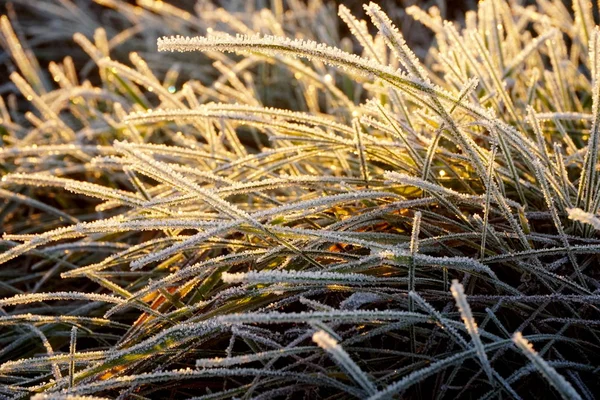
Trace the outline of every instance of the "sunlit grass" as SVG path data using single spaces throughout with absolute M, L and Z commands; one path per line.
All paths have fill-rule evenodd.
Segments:
M 97 0 L 103 12 L 59 1 L 29 4 L 21 16 L 2 17 L 0 41 L 10 56 L 8 88 L 0 99 L 0 227 L 0 395 L 9 398 L 71 399 L 82 398 L 332 398 L 593 398 L 598 389 L 600 341 L 598 279 L 600 180 L 598 175 L 600 80 L 600 34 L 587 1 L 577 0 L 569 10 L 560 1 L 539 1 L 536 6 L 484 0 L 459 23 L 443 22 L 438 8 L 405 10 L 434 33 L 433 45 L 420 61 L 387 15 L 373 2 L 363 7 L 370 22 L 357 20 L 345 5 L 336 10 L 319 2 L 272 2 L 271 9 L 234 11 L 200 1 L 192 14 L 163 1 L 139 1 L 136 7 L 117 0 Z M 47 13 L 66 27 L 53 33 L 55 41 L 73 40 L 85 52 L 39 66 L 49 28 L 31 25 L 38 13 Z M 102 19 L 119 22 L 103 28 Z M 353 38 L 339 37 L 347 29 Z

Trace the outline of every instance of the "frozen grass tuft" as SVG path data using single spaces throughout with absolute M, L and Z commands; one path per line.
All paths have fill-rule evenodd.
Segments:
M 94 3 L 56 1 L 16 2 L 0 20 L 1 67 L 10 73 L 0 85 L 0 398 L 73 399 L 132 398 L 257 399 L 286 398 L 548 398 L 591 399 L 599 392 L 600 300 L 597 268 L 600 251 L 600 183 L 598 159 L 600 135 L 600 32 L 594 19 L 599 5 L 577 0 L 570 9 L 559 0 L 531 2 L 484 0 L 456 22 L 444 21 L 443 0 L 424 10 L 414 6 L 400 13 L 370 2 L 362 7 L 368 21 L 358 19 L 349 6 L 276 0 L 262 10 L 249 1 L 222 8 L 204 0 L 184 10 L 167 1 L 98 0 Z M 431 31 L 432 47 L 422 48 L 406 30 L 426 35 L 421 23 Z

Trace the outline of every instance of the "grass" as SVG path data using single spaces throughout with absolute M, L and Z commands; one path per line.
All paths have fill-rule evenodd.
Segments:
M 10 79 L 0 83 L 0 227 L 0 397 L 9 398 L 68 399 L 87 398 L 185 398 L 202 399 L 253 398 L 540 398 L 593 399 L 599 388 L 600 325 L 598 272 L 600 185 L 598 162 L 600 135 L 600 36 L 591 2 L 578 0 L 569 8 L 559 1 L 540 1 L 527 7 L 518 1 L 484 0 L 457 23 L 442 21 L 438 7 L 408 8 L 405 13 L 431 30 L 435 42 L 420 60 L 386 13 L 373 2 L 363 7 L 369 22 L 358 20 L 346 6 L 273 0 L 268 8 L 226 9 L 200 1 L 192 12 L 162 1 L 139 0 L 137 7 L 118 0 L 96 0 L 96 4 L 63 2 L 16 3 L 1 20 L 0 38 Z M 72 39 L 84 52 L 47 48 Z M 41 14 L 49 15 L 57 29 L 36 25 Z

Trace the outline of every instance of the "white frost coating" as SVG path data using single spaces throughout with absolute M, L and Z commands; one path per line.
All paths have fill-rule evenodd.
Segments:
M 54 292 L 50 293 L 19 294 L 8 298 L 0 299 L 0 307 L 9 306 L 39 302 L 57 300 L 83 300 L 104 302 L 118 304 L 125 303 L 124 300 L 112 295 L 76 292 Z
M 399 184 L 415 186 L 433 193 L 437 193 L 459 198 L 468 198 L 469 196 L 437 184 L 429 182 L 420 178 L 403 173 L 399 173 L 394 171 L 384 171 L 384 178 L 387 180 L 386 183 L 399 183 Z
M 315 343 L 329 354 L 339 366 L 343 368 L 370 396 L 377 392 L 377 389 L 370 379 L 350 357 L 347 352 L 343 349 L 333 337 L 323 330 L 319 330 L 313 334 L 312 339 Z
M 310 347 L 306 346 L 304 347 L 299 347 L 260 352 L 252 354 L 222 358 L 218 357 L 209 359 L 198 359 L 196 362 L 196 367 L 201 368 L 225 367 L 249 363 L 261 360 L 266 360 L 295 354 L 315 351 L 316 347 Z
M 327 351 L 330 351 L 338 345 L 337 341 L 334 338 L 324 331 L 318 331 L 313 334 L 312 339 L 317 345 Z
M 350 296 L 340 303 L 340 309 L 345 310 L 355 310 L 363 305 L 383 300 L 381 296 L 377 294 L 369 292 L 354 292 Z
M 347 25 L 351 33 L 363 47 L 367 55 L 380 63 L 381 60 L 377 50 L 373 38 L 368 31 L 366 21 L 362 20 L 357 20 L 351 13 L 349 9 L 342 4 L 340 4 L 338 11 L 338 15 Z
M 40 246 L 42 246 L 51 242 L 69 238 L 76 238 L 82 236 L 81 234 L 74 232 L 73 227 L 67 227 L 63 228 L 59 228 L 37 235 L 29 241 L 11 248 L 8 250 L 0 254 L 0 265 L 8 261 Z
M 345 285 L 356 285 L 373 283 L 394 282 L 405 282 L 407 278 L 380 278 L 361 274 L 351 273 L 342 273 L 315 271 L 306 272 L 302 271 L 294 271 L 279 270 L 275 271 L 254 271 L 235 273 L 230 273 L 224 272 L 221 279 L 226 283 L 238 283 L 242 282 L 251 283 L 302 283 L 307 282 L 334 283 L 341 283 Z
M 412 77 L 429 84 L 430 82 L 426 72 L 413 52 L 408 47 L 401 33 L 394 25 L 389 18 L 376 3 L 371 2 L 367 5 L 363 5 L 365 10 L 382 35 L 385 41 Z
M 190 37 L 176 36 L 159 38 L 157 42 L 159 51 L 176 51 L 180 52 L 199 51 L 217 51 L 247 53 L 259 51 L 269 55 L 277 55 L 300 56 L 325 62 L 347 69 L 352 69 L 365 75 L 372 76 L 382 72 L 393 75 L 399 72 L 388 66 L 384 66 L 375 62 L 327 45 L 308 40 L 292 39 L 282 37 L 266 35 L 239 35 L 233 36 L 225 35 L 209 37 Z
M 413 291 L 409 292 L 409 297 L 422 308 L 428 312 L 439 321 L 450 334 L 463 348 L 467 348 L 468 344 L 454 327 L 450 324 L 446 323 L 447 319 L 443 317 L 441 313 L 439 312 L 417 293 Z
M 41 393 L 33 396 L 30 400 L 108 400 L 108 398 L 104 397 L 91 396 L 66 394 L 60 393 Z
M 436 257 L 429 255 L 417 253 L 411 255 L 411 253 L 405 250 L 399 249 L 394 249 L 392 250 L 384 250 L 379 253 L 382 258 L 394 259 L 400 262 L 404 261 L 408 264 L 409 260 L 414 260 L 416 265 L 433 265 L 460 270 L 469 271 L 467 270 L 482 272 L 496 279 L 495 273 L 486 265 L 474 259 L 467 257 L 450 257 L 446 256 L 440 257 Z
M 328 126 L 347 134 L 348 128 L 343 125 L 329 121 L 324 118 L 295 118 L 288 112 L 268 108 L 239 106 L 235 107 L 227 104 L 200 105 L 193 109 L 157 109 L 131 113 L 124 120 L 129 123 L 143 123 L 147 124 L 167 120 L 199 122 L 203 119 L 224 119 L 262 128 L 276 128 L 277 130 L 300 136 L 319 137 L 329 141 L 353 145 L 353 142 L 313 127 L 308 127 L 306 123 Z M 283 118 L 292 120 L 296 119 L 304 123 L 286 122 Z
M 101 232 L 139 231 L 154 230 L 179 229 L 199 229 L 214 228 L 220 224 L 216 221 L 201 221 L 192 219 L 176 218 L 146 219 L 140 219 L 128 220 L 118 217 L 102 220 L 98 220 L 91 222 L 77 224 L 74 228 L 76 232 L 87 234 Z
M 0 365 L 0 372 L 6 373 L 12 371 L 25 371 L 47 366 L 53 363 L 60 364 L 69 364 L 71 359 L 71 354 L 56 354 L 52 356 L 42 356 L 16 360 L 12 361 L 7 361 Z M 78 361 L 92 361 L 104 358 L 106 355 L 106 351 L 91 351 L 87 352 L 81 351 L 75 354 L 75 359 Z
M 322 311 L 291 313 L 272 312 L 266 313 L 249 313 L 229 314 L 215 317 L 214 322 L 220 325 L 227 324 L 262 323 L 266 324 L 289 323 L 307 323 L 323 321 L 348 322 L 362 322 L 386 320 L 399 321 L 422 322 L 429 320 L 429 316 L 424 314 L 412 312 L 383 310 L 365 310 L 343 311 L 334 310 L 332 311 Z
M 218 118 L 230 116 L 236 116 L 240 118 L 246 118 L 250 120 L 271 119 L 282 120 L 311 125 L 322 125 L 330 128 L 350 136 L 353 134 L 351 127 L 336 121 L 329 116 L 323 114 L 313 115 L 306 113 L 271 107 L 254 106 L 245 104 L 215 103 L 200 104 L 191 109 L 157 109 L 131 113 L 126 117 L 126 121 L 131 122 L 138 122 L 138 119 L 145 117 L 151 118 L 156 117 L 156 120 L 165 119 L 171 112 L 173 118 L 177 118 L 210 117 Z M 162 145 L 151 145 L 157 147 Z
M 512 70 L 521 64 L 524 63 L 528 56 L 538 49 L 542 45 L 548 40 L 551 39 L 559 33 L 559 30 L 555 28 L 552 28 L 542 34 L 534 39 L 517 55 L 506 65 L 505 70 L 508 72 Z
M 426 81 L 409 76 L 403 72 L 369 59 L 345 52 L 339 49 L 309 40 L 292 39 L 276 36 L 262 35 L 219 35 L 206 37 L 190 37 L 176 36 L 159 38 L 157 42 L 159 51 L 177 51 L 181 52 L 196 51 L 212 51 L 231 52 L 243 54 L 258 53 L 276 57 L 283 56 L 300 57 L 323 62 L 349 72 L 353 72 L 371 78 L 376 77 L 388 82 L 413 96 L 418 97 L 414 91 L 431 95 L 453 102 L 469 112 L 495 125 L 503 132 L 510 131 L 510 127 L 491 117 L 488 111 L 476 105 L 462 101 L 458 101 L 453 94 L 441 88 Z M 520 137 L 517 132 L 512 132 L 516 137 Z
M 494 382 L 494 379 L 491 366 L 487 357 L 483 344 L 480 339 L 479 332 L 476 321 L 474 319 L 464 291 L 463 285 L 458 282 L 458 280 L 453 280 L 451 287 L 451 293 L 455 300 L 461 314 L 462 319 L 468 332 L 471 337 L 478 356 L 490 382 Z
M 587 224 L 592 225 L 596 230 L 600 230 L 600 219 L 595 215 L 591 213 L 586 212 L 579 208 L 571 208 L 567 210 L 569 219 L 581 222 Z
M 29 313 L 24 314 L 19 314 L 7 316 L 0 316 L 0 326 L 10 326 L 16 324 L 45 323 L 43 324 L 58 323 L 64 323 L 77 324 L 86 323 L 104 326 L 110 326 L 129 327 L 129 326 L 111 321 L 107 319 L 94 317 L 68 316 L 52 316 L 36 315 Z
M 84 182 L 71 179 L 57 177 L 40 173 L 26 174 L 14 173 L 16 174 L 7 175 L 5 181 L 15 183 L 43 187 L 60 187 L 75 193 L 79 193 L 106 200 L 115 200 L 121 203 L 137 206 L 141 205 L 144 201 L 137 194 L 88 182 Z
M 563 399 L 568 400 L 580 400 L 581 396 L 577 393 L 571 384 L 550 365 L 534 350 L 533 345 L 521 334 L 523 333 L 517 331 L 513 335 L 512 339 L 515 344 L 547 380 L 553 386 L 559 391 Z

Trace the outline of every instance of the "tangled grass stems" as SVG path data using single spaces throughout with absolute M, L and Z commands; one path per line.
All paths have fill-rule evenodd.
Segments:
M 83 3 L 21 2 L 0 19 L 0 39 L 11 80 L 0 84 L 0 267 L 0 395 L 9 398 L 71 399 L 104 398 L 375 398 L 592 398 L 599 389 L 600 322 L 597 265 L 600 246 L 598 144 L 600 35 L 589 0 L 575 0 L 570 11 L 559 1 L 540 1 L 524 8 L 519 2 L 483 0 L 458 23 L 444 21 L 440 8 L 409 8 L 404 18 L 414 18 L 433 31 L 433 46 L 416 51 L 395 17 L 374 3 L 363 5 L 370 22 L 358 20 L 347 5 L 336 10 L 321 2 L 272 1 L 271 8 L 222 9 L 207 1 L 185 10 L 165 1 L 96 0 L 99 15 Z M 44 44 L 73 40 L 83 51 L 48 61 Z M 47 14 L 65 26 L 56 32 L 35 23 Z

